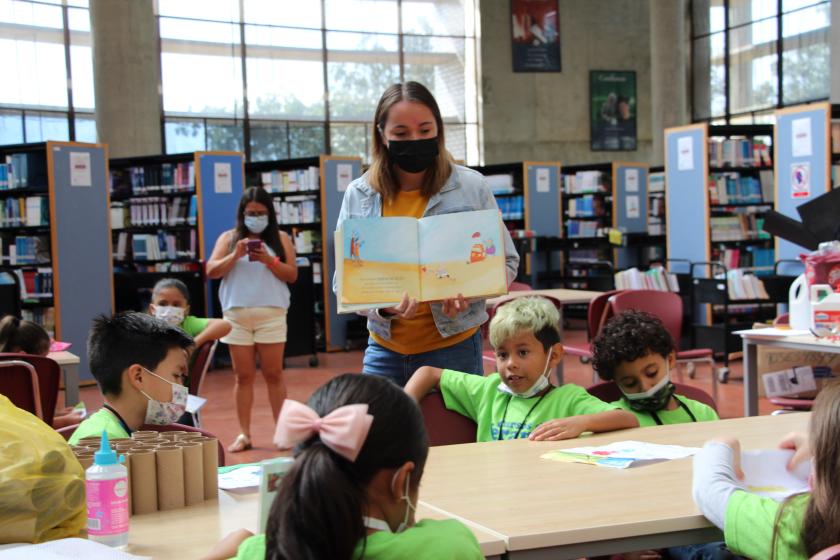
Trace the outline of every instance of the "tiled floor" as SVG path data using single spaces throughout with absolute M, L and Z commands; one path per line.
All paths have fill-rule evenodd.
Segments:
M 321 354 L 319 368 L 308 368 L 307 357 L 288 358 L 285 376 L 289 398 L 305 401 L 317 387 L 340 373 L 361 371 L 362 351 Z M 230 369 L 209 372 L 202 394 L 209 400 L 202 410 L 204 429 L 215 433 L 226 446 L 236 437 L 238 430 L 232 395 L 234 377 Z M 252 435 L 254 450 L 237 454 L 227 454 L 227 464 L 257 461 L 277 454 L 271 442 L 274 425 L 263 383 L 258 379 L 255 389 Z M 743 387 L 740 381 L 734 380 L 720 387 L 718 406 L 721 416 L 726 418 L 737 417 L 743 415 Z M 592 383 L 592 371 L 590 366 L 582 364 L 577 358 L 567 357 L 564 363 L 566 381 L 586 386 Z M 97 410 L 103 401 L 95 386 L 81 388 L 81 396 L 90 411 Z M 692 381 L 685 376 L 685 381 L 711 393 L 711 383 L 707 366 L 698 366 L 697 377 Z M 585 339 L 585 331 L 566 329 L 566 341 L 582 343 Z M 760 414 L 768 414 L 775 408 L 765 399 L 760 399 Z M 739 378 L 741 374 L 741 362 L 731 364 L 732 377 Z

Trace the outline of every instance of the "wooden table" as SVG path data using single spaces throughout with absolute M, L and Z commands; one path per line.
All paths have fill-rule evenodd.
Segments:
M 79 402 L 79 378 L 78 367 L 80 360 L 78 356 L 68 351 L 48 353 L 48 357 L 54 360 L 61 366 L 64 376 L 65 398 L 65 406 L 73 406 Z
M 219 540 L 234 530 L 244 528 L 254 532 L 258 526 L 258 493 L 240 494 L 219 491 L 219 501 L 212 501 L 187 508 L 131 517 L 130 523 L 129 544 L 127 552 L 138 555 L 149 556 L 157 560 L 198 558 L 208 553 Z M 466 523 L 477 537 L 483 553 L 487 558 L 499 558 L 505 551 L 505 544 L 501 536 Z M 420 505 L 416 513 L 417 518 L 446 519 L 450 517 L 436 509 Z
M 818 339 L 812 335 L 806 335 L 783 337 L 764 336 L 758 333 L 742 333 L 743 355 L 744 399 L 744 416 L 756 416 L 758 412 L 758 394 L 757 349 L 758 345 L 786 348 L 794 350 L 827 353 L 840 353 L 840 343 L 822 339 Z
M 563 442 L 536 442 L 517 440 L 437 447 L 431 448 L 421 488 L 421 499 L 444 514 L 466 520 L 484 530 L 504 536 L 510 558 L 574 558 L 721 540 L 723 536 L 698 511 L 691 497 L 692 460 L 685 459 L 638 466 L 623 470 L 542 460 L 540 455 L 556 449 L 629 440 L 696 446 L 715 436 L 737 436 L 746 449 L 773 448 L 788 431 L 807 429 L 808 413 L 642 428 Z

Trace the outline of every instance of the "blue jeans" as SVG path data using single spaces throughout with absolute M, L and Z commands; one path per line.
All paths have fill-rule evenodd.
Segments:
M 390 350 L 380 345 L 370 338 L 365 353 L 363 363 L 363 373 L 382 376 L 389 379 L 399 386 L 403 387 L 414 372 L 421 366 L 430 366 L 455 370 L 479 375 L 483 375 L 481 332 L 477 331 L 474 335 L 463 341 L 447 347 L 419 354 L 401 354 Z

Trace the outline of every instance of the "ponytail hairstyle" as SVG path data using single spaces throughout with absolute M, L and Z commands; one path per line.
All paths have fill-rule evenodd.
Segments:
M 815 399 L 810 420 L 809 442 L 812 449 L 813 485 L 802 524 L 800 539 L 806 557 L 811 557 L 821 550 L 837 544 L 840 533 L 840 382 L 834 382 L 823 387 Z M 779 509 L 774 528 L 771 551 L 774 559 L 779 527 L 783 514 L 792 499 L 803 494 L 798 494 L 787 499 Z
M 49 351 L 51 340 L 47 332 L 39 325 L 33 322 L 20 319 L 12 315 L 7 315 L 0 320 L 0 352 L 7 353 L 23 353 L 33 355 L 45 356 Z
M 276 256 L 280 257 L 281 261 L 285 262 L 285 253 L 281 241 L 281 236 L 275 210 L 273 197 L 261 187 L 248 187 L 244 192 L 239 202 L 236 218 L 236 225 L 234 229 L 229 249 L 232 253 L 238 241 L 249 237 L 250 232 L 245 225 L 244 215 L 247 204 L 253 201 L 262 205 L 267 209 L 268 225 L 260 235 L 260 239 L 273 250 Z
M 306 404 L 322 417 L 339 407 L 351 404 L 366 404 L 373 421 L 366 439 L 355 462 L 351 462 L 325 446 L 317 434 L 296 447 L 294 464 L 283 480 L 271 510 L 266 529 L 266 560 L 314 560 L 321 559 L 350 560 L 358 544 L 365 539 L 367 532 L 362 519 L 367 510 L 367 486 L 375 475 L 383 469 L 395 469 L 410 461 L 415 462 L 415 470 L 411 480 L 413 489 L 419 484 L 428 452 L 428 441 L 422 416 L 416 403 L 401 389 L 387 379 L 370 375 L 345 374 L 331 380 L 316 391 Z

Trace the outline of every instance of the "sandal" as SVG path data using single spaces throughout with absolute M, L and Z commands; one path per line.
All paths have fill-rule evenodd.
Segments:
M 252 448 L 252 444 L 249 436 L 243 434 L 239 434 L 236 438 L 234 442 L 229 446 L 228 445 L 227 451 L 232 453 L 236 453 L 248 450 Z

